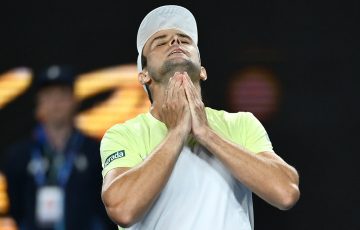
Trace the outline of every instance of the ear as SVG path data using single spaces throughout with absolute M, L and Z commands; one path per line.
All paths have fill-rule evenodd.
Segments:
M 151 79 L 147 71 L 141 71 L 138 75 L 138 79 L 139 81 L 142 85 L 147 84 L 151 81 Z
M 205 81 L 207 78 L 207 73 L 205 68 L 203 67 L 201 67 L 200 75 L 200 79 L 203 81 Z

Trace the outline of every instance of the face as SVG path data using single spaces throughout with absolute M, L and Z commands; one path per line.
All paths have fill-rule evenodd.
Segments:
M 71 88 L 67 86 L 49 86 L 40 90 L 37 95 L 37 99 L 36 116 L 39 121 L 46 124 L 58 125 L 62 125 L 67 123 L 72 122 L 73 116 L 75 112 L 76 106 L 76 102 Z
M 147 60 L 147 65 L 146 70 L 155 82 L 167 84 L 169 78 L 173 76 L 175 72 L 182 72 L 186 71 L 192 79 L 194 81 L 199 81 L 200 77 L 201 67 L 198 48 L 189 36 L 180 31 L 171 29 L 172 30 L 163 30 L 156 33 L 148 40 L 143 49 L 143 54 Z

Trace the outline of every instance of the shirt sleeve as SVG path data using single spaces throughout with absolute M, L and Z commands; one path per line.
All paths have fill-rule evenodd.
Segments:
M 137 165 L 143 161 L 143 160 L 137 150 L 136 145 L 133 141 L 137 138 L 132 136 L 131 132 L 121 125 L 116 125 L 111 128 L 106 132 L 101 141 L 100 149 L 102 168 L 103 168 L 102 173 L 103 177 L 111 170 L 115 168 L 122 167 L 133 167 Z
M 252 113 L 248 112 L 247 111 L 244 122 L 244 127 L 246 131 L 245 136 L 246 134 L 245 146 L 246 148 L 256 154 L 261 152 L 268 151 L 273 152 L 273 147 L 268 135 L 265 129 L 261 123 Z

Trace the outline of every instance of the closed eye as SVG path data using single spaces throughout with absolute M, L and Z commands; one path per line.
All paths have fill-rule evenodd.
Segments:
M 166 42 L 161 42 L 157 44 L 155 45 L 157 46 L 162 46 L 166 44 Z
M 180 38 L 181 43 L 187 44 L 191 44 L 192 42 L 191 38 L 187 35 L 183 34 L 178 34 Z

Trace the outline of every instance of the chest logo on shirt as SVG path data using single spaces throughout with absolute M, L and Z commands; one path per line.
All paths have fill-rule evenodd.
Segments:
M 112 154 L 108 157 L 107 158 L 105 161 L 104 166 L 105 167 L 110 164 L 110 163 L 116 159 L 121 158 L 125 156 L 125 151 L 123 150 L 116 152 Z

